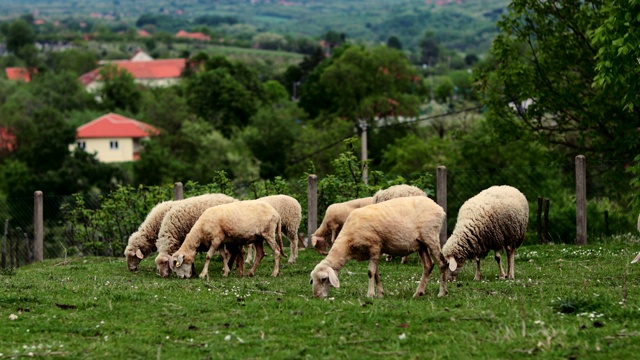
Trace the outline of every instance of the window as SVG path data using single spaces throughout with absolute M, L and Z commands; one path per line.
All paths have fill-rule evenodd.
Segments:
M 78 141 L 77 143 L 77 147 L 84 150 L 86 149 L 86 142 L 84 141 Z
M 110 149 L 117 150 L 118 148 L 118 141 L 110 141 Z

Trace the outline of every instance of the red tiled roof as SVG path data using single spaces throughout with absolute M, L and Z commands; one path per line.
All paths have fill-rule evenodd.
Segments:
M 186 38 L 205 41 L 209 41 L 211 40 L 210 36 L 207 35 L 199 32 L 191 33 L 187 32 L 183 30 L 180 30 L 175 36 L 178 38 Z
M 8 150 L 9 152 L 13 151 L 16 145 L 16 136 L 9 129 L 4 127 L 0 127 L 0 150 Z
M 150 35 L 146 30 L 140 29 L 142 30 L 138 30 L 138 36 L 143 37 L 149 37 Z
M 31 78 L 31 75 L 27 69 L 23 67 L 7 67 L 5 70 L 8 79 L 11 80 L 21 80 L 26 82 L 30 82 Z M 34 68 L 34 73 L 37 72 Z
M 135 79 L 156 79 L 179 78 L 181 75 L 186 65 L 186 60 L 182 58 L 180 59 L 164 59 L 149 61 L 143 61 L 141 62 L 125 60 L 121 61 L 115 61 L 110 63 L 121 69 L 127 70 Z M 94 80 L 98 80 L 100 75 L 100 69 L 96 69 L 80 76 L 80 80 L 85 87 Z
M 109 113 L 98 118 L 78 128 L 76 138 L 143 138 L 159 134 L 159 130 L 151 125 L 113 113 Z

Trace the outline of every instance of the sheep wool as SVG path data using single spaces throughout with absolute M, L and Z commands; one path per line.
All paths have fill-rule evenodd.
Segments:
M 208 246 L 209 250 L 200 277 L 208 277 L 208 271 L 210 260 L 216 250 L 221 246 L 226 245 L 237 248 L 253 243 L 256 249 L 256 259 L 248 275 L 252 276 L 264 256 L 263 241 L 267 242 L 268 246 L 273 250 L 275 263 L 272 276 L 276 277 L 279 273 L 280 249 L 277 243 L 281 236 L 281 228 L 280 215 L 272 206 L 263 201 L 253 200 L 232 203 L 221 205 L 207 209 L 197 221 L 187 235 L 185 240 L 171 258 L 170 266 L 176 273 L 178 277 L 185 278 L 191 277 L 196 251 L 201 244 Z M 225 274 L 229 271 L 227 262 L 223 262 Z
M 400 197 L 415 196 L 427 196 L 425 192 L 417 187 L 409 185 L 403 184 L 392 186 L 386 189 L 380 190 L 374 194 L 373 199 L 374 204 Z
M 317 242 L 329 237 L 330 237 L 329 244 L 333 244 L 349 215 L 353 210 L 373 204 L 373 197 L 366 197 L 352 200 L 340 203 L 334 203 L 328 207 L 320 227 L 316 230 L 312 236 L 312 246 L 315 247 Z
M 638 255 L 633 259 L 631 263 L 635 263 L 639 261 L 640 261 L 640 253 L 638 253 Z M 640 214 L 638 218 L 637 227 L 638 231 L 640 231 Z
M 528 223 L 529 209 L 526 197 L 516 188 L 509 186 L 493 186 L 468 199 L 460 208 L 456 224 L 452 234 L 442 249 L 442 253 L 449 264 L 449 269 L 454 272 L 469 259 L 475 259 L 477 264 L 475 280 L 480 280 L 480 259 L 486 256 L 491 250 L 495 250 L 495 258 L 500 270 L 500 278 L 504 278 L 505 274 L 500 261 L 499 251 L 504 249 L 508 256 L 508 279 L 515 279 L 514 264 L 515 250 L 523 243 Z
M 128 244 L 124 252 L 127 262 L 127 266 L 130 271 L 135 271 L 143 258 L 156 251 L 156 242 L 163 218 L 169 210 L 182 200 L 175 201 L 167 201 L 157 204 L 149 213 L 136 232 L 129 237 Z
M 205 210 L 212 207 L 239 201 L 229 196 L 222 194 L 206 194 L 182 200 L 178 205 L 172 207 L 166 214 L 162 222 L 158 235 L 158 239 L 156 243 L 158 254 L 155 260 L 159 273 L 163 277 L 168 277 L 171 270 L 168 261 L 171 255 L 179 249 L 186 236 L 196 222 Z
M 288 262 L 293 264 L 296 260 L 298 255 L 298 231 L 302 217 L 302 212 L 300 203 L 293 197 L 285 195 L 275 195 L 258 198 L 257 200 L 266 202 L 276 210 L 280 216 L 282 233 L 289 239 L 291 252 Z
M 444 209 L 426 196 L 412 196 L 393 199 L 380 203 L 353 210 L 349 216 L 328 255 L 311 271 L 311 281 L 314 297 L 327 297 L 332 286 L 338 288 L 340 284 L 336 273 L 351 259 L 362 261 L 369 260 L 369 284 L 367 297 L 383 296 L 383 291 L 378 270 L 378 261 L 383 253 L 400 256 L 418 252 L 423 265 L 422 278 L 413 297 L 418 297 L 424 294 L 427 282 L 435 263 L 437 263 L 440 270 L 440 288 L 438 296 L 445 296 L 447 292 L 445 277 L 447 266 L 440 252 L 439 235 L 445 215 Z

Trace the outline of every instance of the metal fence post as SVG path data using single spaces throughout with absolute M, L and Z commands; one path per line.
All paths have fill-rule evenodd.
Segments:
M 587 245 L 587 224 L 586 201 L 586 161 L 584 155 L 578 155 L 575 159 L 576 183 L 576 245 Z
M 307 246 L 310 246 L 311 242 L 311 238 L 313 234 L 317 229 L 318 210 L 317 209 L 317 186 L 318 180 L 316 175 L 312 174 L 308 176 L 308 206 L 307 210 L 308 214 L 307 235 Z
M 181 182 L 177 182 L 175 183 L 174 184 L 174 200 L 182 200 L 183 198 L 183 185 Z
M 43 195 L 42 191 L 35 191 L 34 196 L 34 258 L 34 262 L 38 262 L 43 260 Z
M 441 248 L 446 243 L 447 239 L 447 171 L 446 166 L 437 166 L 437 172 L 436 183 L 437 188 L 436 192 L 437 202 L 443 209 L 445 211 L 445 215 L 443 223 L 440 234 L 440 242 Z

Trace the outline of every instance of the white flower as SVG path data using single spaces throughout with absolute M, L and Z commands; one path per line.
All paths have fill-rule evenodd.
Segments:
M 9 320 L 17 320 L 18 318 L 18 316 L 14 314 L 10 314 L 9 316 Z
M 398 338 L 401 340 L 403 340 L 407 338 L 406 334 L 405 333 L 401 333 L 403 334 L 400 334 Z
M 230 341 L 231 339 L 231 335 L 226 335 L 224 339 L 226 341 Z
M 236 337 L 238 341 L 238 342 L 243 343 L 244 343 L 244 340 L 238 337 Z

